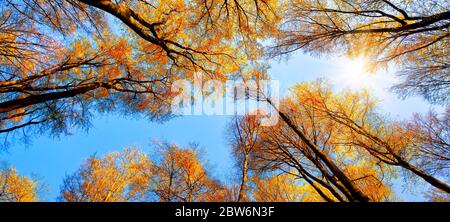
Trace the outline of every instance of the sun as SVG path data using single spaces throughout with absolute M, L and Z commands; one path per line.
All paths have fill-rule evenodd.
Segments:
M 371 80 L 368 65 L 369 64 L 367 59 L 361 57 L 359 58 L 347 58 L 340 61 L 340 73 L 339 77 L 344 85 L 346 85 L 352 88 L 364 88 L 369 85 Z
M 349 59 L 351 60 L 346 65 L 350 75 L 354 75 L 365 74 L 367 73 L 367 68 L 365 67 L 367 64 L 367 63 L 366 59 L 362 58 L 357 58 L 353 59 Z

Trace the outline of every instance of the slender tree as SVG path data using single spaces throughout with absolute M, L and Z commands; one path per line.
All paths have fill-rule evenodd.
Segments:
M 260 141 L 258 137 L 260 129 L 261 129 L 258 125 L 258 119 L 254 116 L 247 115 L 245 116 L 235 116 L 233 120 L 229 122 L 227 133 L 228 131 L 228 139 L 233 151 L 233 154 L 237 163 L 238 167 L 241 172 L 240 177 L 240 182 L 238 194 L 236 201 L 239 202 L 248 200 L 248 196 L 247 198 L 246 195 L 248 188 L 249 179 L 249 175 L 251 168 L 250 164 L 251 160 L 250 159 L 253 151 L 258 148 Z

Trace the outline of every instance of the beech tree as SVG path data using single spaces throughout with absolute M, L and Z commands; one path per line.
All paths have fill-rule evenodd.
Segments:
M 7 167 L 0 170 L 0 202 L 34 202 L 38 200 L 38 184 L 36 180 L 23 176 L 19 175 L 16 169 L 11 167 Z
M 239 202 L 248 200 L 247 193 L 248 188 L 249 190 L 249 176 L 251 168 L 253 167 L 249 165 L 252 163 L 250 159 L 252 154 L 260 145 L 259 135 L 260 127 L 258 127 L 258 121 L 256 116 L 244 115 L 246 116 L 235 116 L 228 126 L 227 135 L 230 145 L 232 148 L 234 157 L 239 170 L 242 173 L 239 175 L 240 179 L 239 189 L 236 201 Z
M 262 142 L 264 148 L 268 147 L 267 152 L 262 152 L 260 159 L 266 169 L 280 169 L 280 165 L 285 167 L 282 171 L 292 174 L 292 167 L 296 167 L 296 172 L 304 172 L 304 178 L 309 175 L 300 167 L 302 162 L 295 159 L 299 155 L 317 155 L 317 158 L 308 158 L 312 161 L 325 160 L 324 164 L 314 164 L 314 169 L 321 169 L 331 163 L 330 167 L 335 168 L 331 172 L 344 173 L 343 178 L 358 187 L 363 184 L 371 186 L 381 182 L 375 178 L 383 178 L 396 166 L 412 174 L 417 176 L 436 188 L 448 193 L 448 184 L 434 176 L 438 173 L 448 179 L 446 151 L 448 141 L 447 134 L 446 114 L 441 120 L 433 113 L 425 119 L 417 115 L 412 121 L 406 122 L 391 121 L 378 113 L 375 101 L 368 92 L 357 92 L 345 91 L 334 93 L 330 86 L 321 79 L 315 82 L 299 84 L 291 89 L 292 94 L 282 102 L 278 111 L 280 118 L 288 130 L 278 132 L 271 128 L 266 135 L 269 139 Z M 357 161 L 349 165 L 335 164 L 335 160 L 330 157 L 340 157 L 336 154 L 327 155 L 327 152 L 339 151 L 343 146 L 348 154 L 353 157 L 357 154 Z M 359 184 L 352 178 L 358 170 L 345 175 L 350 168 L 357 169 L 354 167 L 362 167 L 360 172 L 370 173 L 372 168 L 373 176 L 368 177 L 376 180 Z M 294 153 L 297 142 L 300 151 L 302 142 L 310 150 L 306 152 Z M 346 200 L 339 197 L 340 187 L 337 194 L 329 185 L 327 189 L 339 200 Z M 325 152 L 318 152 L 320 147 L 329 147 Z M 317 178 L 309 176 L 314 181 L 320 183 Z M 271 103 L 270 99 L 262 97 L 266 102 Z M 379 197 L 372 197 L 372 200 L 386 197 Z M 361 192 L 366 188 L 359 187 Z M 328 173 L 324 169 L 321 173 Z M 320 184 L 325 187 L 325 182 Z M 388 194 L 389 192 L 378 192 Z M 326 198 L 326 194 L 321 196 Z
M 227 201 L 231 200 L 231 195 L 229 190 L 216 180 L 212 178 L 205 168 L 205 162 L 199 156 L 198 150 L 194 147 L 183 149 L 174 144 L 163 143 L 158 145 L 160 157 L 155 160 L 155 164 L 153 169 L 154 175 L 151 189 L 161 201 L 166 202 L 196 202 L 219 201 Z
M 425 115 L 415 114 L 412 119 L 403 124 L 408 131 L 411 132 L 411 137 L 415 138 L 413 143 L 409 146 L 415 150 L 415 154 L 411 157 L 412 161 L 422 169 L 427 172 L 433 175 L 437 174 L 446 177 L 450 176 L 448 173 L 450 166 L 450 108 L 447 108 L 445 112 L 441 114 L 432 111 Z
M 260 127 L 259 141 L 260 147 L 253 152 L 251 160 L 257 175 L 271 174 L 285 174 L 303 182 L 303 186 L 309 186 L 310 196 L 316 196 L 315 200 L 332 201 L 379 201 L 388 199 L 391 191 L 382 179 L 383 175 L 372 168 L 376 168 L 375 163 L 365 160 L 359 156 L 341 147 L 339 143 L 340 131 L 339 126 L 309 112 L 308 105 L 302 101 L 298 103 L 296 110 L 289 113 L 289 117 L 295 121 L 294 127 L 306 137 L 312 144 L 305 143 L 292 128 L 283 122 L 275 127 Z M 286 106 L 287 110 L 296 108 Z M 341 183 L 341 178 L 348 181 Z
M 315 112 L 325 116 L 335 122 L 344 126 L 346 131 L 342 135 L 348 136 L 345 143 L 351 147 L 358 148 L 362 148 L 369 155 L 381 163 L 393 166 L 398 166 L 407 171 L 421 178 L 431 185 L 448 193 L 450 192 L 449 186 L 446 182 L 433 175 L 438 172 L 448 175 L 448 169 L 445 168 L 448 164 L 446 149 L 448 151 L 448 136 L 448 126 L 445 120 L 445 116 L 442 120 L 437 120 L 433 115 L 425 122 L 418 116 L 410 123 L 404 123 L 390 120 L 378 113 L 375 102 L 368 93 L 342 92 L 333 95 L 332 91 L 325 85 L 319 83 L 318 88 L 300 87 L 296 89 L 295 95 L 301 95 L 304 99 L 308 99 L 312 100 L 311 107 Z M 425 164 L 433 162 L 432 164 Z
M 282 101 L 279 108 L 273 107 L 280 115 L 280 123 L 274 127 L 263 127 L 259 125 L 258 118 L 248 116 L 241 118 L 239 123 L 234 123 L 234 144 L 242 144 L 239 158 L 245 157 L 245 144 L 255 144 L 248 159 L 249 163 L 243 165 L 251 168 L 257 178 L 262 175 L 269 175 L 268 179 L 259 178 L 260 183 L 255 186 L 262 189 L 258 197 L 264 198 L 282 199 L 282 195 L 276 193 L 271 196 L 263 190 L 268 186 L 274 186 L 274 192 L 281 192 L 276 185 L 269 185 L 277 180 L 270 175 L 290 175 L 298 184 L 290 189 L 308 186 L 315 200 L 332 201 L 385 201 L 393 198 L 390 186 L 391 179 L 397 176 L 398 169 L 406 172 L 404 179 L 409 180 L 420 178 L 425 182 L 434 187 L 430 200 L 443 200 L 448 192 L 448 184 L 444 181 L 448 179 L 448 118 L 446 113 L 439 115 L 434 112 L 424 115 L 415 114 L 412 120 L 403 121 L 391 120 L 379 112 L 376 101 L 367 91 L 355 92 L 345 90 L 338 92 L 333 91 L 331 86 L 324 79 L 313 82 L 299 84 L 291 88 L 291 94 Z M 254 92 L 251 96 L 272 104 L 271 100 L 267 98 L 260 92 Z M 281 186 L 284 181 L 277 181 Z M 259 192 L 256 187 L 253 192 Z M 247 143 L 238 143 L 243 140 Z
M 276 32 L 274 25 L 280 20 L 276 15 L 278 1 L 211 1 L 207 0 L 185 1 L 174 0 L 168 1 L 122 1 L 100 0 L 93 1 L 63 0 L 26 1 L 7 0 L 1 2 L 0 45 L 0 133 L 8 134 L 22 128 L 25 135 L 34 132 L 64 133 L 71 126 L 89 127 L 89 118 L 94 112 L 115 111 L 128 114 L 143 113 L 152 119 L 163 120 L 170 116 L 170 99 L 174 97 L 170 91 L 171 83 L 180 78 L 190 79 L 195 72 L 201 72 L 209 78 L 225 79 L 230 75 L 234 75 L 258 59 L 262 53 L 261 48 L 257 41 L 268 38 Z
M 145 201 L 148 197 L 148 189 L 151 177 L 151 169 L 152 163 L 145 154 L 138 150 L 134 149 L 126 149 L 122 152 L 116 152 L 108 154 L 104 158 L 99 158 L 94 156 L 88 159 L 82 167 L 75 173 L 66 177 L 61 187 L 60 200 L 68 202 L 114 202 L 137 201 Z
M 0 2 L 0 133 L 6 144 L 20 136 L 25 138 L 34 133 L 49 133 L 54 136 L 69 132 L 74 127 L 89 128 L 91 116 L 104 112 L 146 116 L 151 120 L 162 121 L 172 117 L 171 102 L 175 95 L 171 90 L 172 82 L 182 79 L 193 80 L 196 73 L 202 73 L 204 79 L 225 80 L 239 78 L 256 81 L 268 77 L 262 59 L 265 54 L 263 45 L 275 42 L 271 55 L 283 55 L 299 50 L 315 54 L 334 54 L 365 58 L 367 68 L 373 70 L 394 64 L 400 67 L 401 83 L 392 88 L 402 96 L 421 95 L 433 103 L 448 105 L 450 92 L 449 63 L 448 59 L 450 14 L 448 1 L 347 0 L 191 0 L 6 0 Z M 407 173 L 404 180 L 420 179 L 432 187 L 426 194 L 431 201 L 449 201 L 450 134 L 449 109 L 440 115 L 433 111 L 425 115 L 415 114 L 411 120 L 393 120 L 382 114 L 368 91 L 335 91 L 323 80 L 295 85 L 278 107 L 260 92 L 246 92 L 243 96 L 265 101 L 279 114 L 280 120 L 276 126 L 261 126 L 258 117 L 265 114 L 257 110 L 253 115 L 235 116 L 227 126 L 227 136 L 238 172 L 229 185 L 216 179 L 196 146 L 181 147 L 171 143 L 156 143 L 156 154 L 149 155 L 137 149 L 127 149 L 100 157 L 92 156 L 74 173 L 66 176 L 61 187 L 59 200 L 70 202 L 114 202 L 137 201 L 186 202 L 225 201 L 307 201 L 352 202 L 389 201 L 395 198 L 391 183 L 400 170 Z M 0 171 L 0 201 L 37 201 L 37 180 L 21 176 L 12 167 Z
M 73 174 L 66 177 L 61 188 L 60 200 L 70 202 L 117 202 L 140 201 L 183 202 L 227 201 L 231 199 L 231 193 L 227 188 L 209 175 L 205 168 L 205 162 L 199 157 L 195 148 L 181 149 L 176 144 L 157 143 L 157 156 L 150 158 L 144 153 L 137 149 L 126 149 L 122 152 L 114 152 L 106 155 L 102 158 L 94 157 L 89 158 L 81 168 Z
M 290 9 L 286 12 L 280 39 L 274 51 L 277 55 L 289 53 L 296 50 L 301 50 L 315 54 L 329 53 L 334 54 L 342 54 L 352 57 L 366 57 L 369 66 L 384 66 L 390 62 L 401 67 L 399 72 L 402 82 L 392 88 L 402 96 L 420 95 L 434 103 L 447 104 L 449 100 L 449 62 L 448 58 L 450 17 L 449 2 L 444 0 L 434 0 L 430 1 L 416 0 L 405 1 L 393 0 L 360 0 L 356 1 L 336 0 L 289 0 Z

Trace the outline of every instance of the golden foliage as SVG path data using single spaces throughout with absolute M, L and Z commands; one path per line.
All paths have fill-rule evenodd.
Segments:
M 22 3 L 8 0 L 1 9 L 0 16 L 6 21 L 0 25 L 0 68 L 5 77 L 0 80 L 0 92 L 4 98 L 0 106 L 1 132 L 10 132 L 25 127 L 47 125 L 46 129 L 55 133 L 64 132 L 69 125 L 75 124 L 87 126 L 89 112 L 94 109 L 103 111 L 122 110 L 127 113 L 134 112 L 144 113 L 154 119 L 164 119 L 170 112 L 170 102 L 173 96 L 170 92 L 171 83 L 181 78 L 192 79 L 195 72 L 202 72 L 206 78 L 225 80 L 258 62 L 262 55 L 262 47 L 258 42 L 268 39 L 277 34 L 276 26 L 281 20 L 277 13 L 281 6 L 277 0 L 253 1 L 225 1 L 207 0 L 185 1 L 176 0 L 164 1 L 71 1 L 54 0 L 32 1 L 27 0 Z M 113 16 L 114 25 L 110 25 L 105 14 L 100 12 L 107 12 Z M 22 109 L 28 112 L 17 114 Z M 47 101 L 51 106 L 43 105 Z M 24 11 L 34 12 L 29 14 Z
M 19 175 L 15 168 L 9 168 L 0 171 L 0 202 L 33 202 L 37 201 L 37 183 L 35 180 Z
M 73 175 L 66 178 L 61 191 L 61 199 L 68 202 L 121 202 L 126 201 L 141 200 L 145 198 L 147 194 L 147 189 L 151 176 L 151 169 L 152 163 L 145 154 L 135 149 L 126 149 L 122 152 L 116 152 L 108 154 L 103 158 L 92 157 L 82 166 L 78 172 Z
M 449 45 L 448 21 L 450 14 L 448 1 L 443 0 L 425 1 L 421 0 L 403 1 L 394 1 L 390 0 L 376 1 L 363 0 L 359 1 L 331 0 L 288 0 L 289 7 L 284 16 L 285 22 L 282 28 L 278 44 L 274 53 L 278 55 L 301 49 L 314 54 L 327 54 L 342 55 L 352 58 L 367 58 L 366 70 L 375 71 L 380 68 L 388 67 L 390 64 L 399 66 L 399 72 L 402 80 L 394 89 L 403 96 L 418 95 L 423 96 L 431 102 L 447 104 L 449 91 L 448 90 L 448 62 L 449 54 L 447 49 Z
M 171 201 L 182 202 L 227 201 L 229 197 L 229 191 L 222 185 L 210 177 L 209 173 L 206 172 L 205 168 L 205 164 L 198 156 L 197 150 L 193 149 L 183 149 L 171 144 L 161 144 L 162 158 L 154 167 L 153 189 L 161 201 L 173 202 Z
M 281 174 L 283 175 L 278 175 L 267 178 L 260 178 L 256 177 L 252 179 L 255 184 L 255 190 L 253 193 L 253 197 L 256 202 L 318 202 L 325 201 L 307 184 L 302 184 L 299 180 L 295 180 L 295 177 L 289 174 Z

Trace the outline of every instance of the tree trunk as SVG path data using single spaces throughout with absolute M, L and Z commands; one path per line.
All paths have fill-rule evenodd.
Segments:
M 53 92 L 44 94 L 34 95 L 29 96 L 24 98 L 18 99 L 13 100 L 0 103 L 0 113 L 6 113 L 17 109 L 24 108 L 30 106 L 48 101 L 56 100 L 60 99 L 73 97 L 87 92 L 95 89 L 101 87 L 102 83 L 95 83 L 90 85 L 80 87 L 68 90 L 59 92 Z
M 450 194 L 450 186 L 447 184 L 430 175 L 419 169 L 414 166 L 411 165 L 405 161 L 400 161 L 400 164 L 415 174 L 423 179 L 431 185 L 446 192 Z
M 347 189 L 357 201 L 364 202 L 369 202 L 370 198 L 361 191 L 344 173 L 326 154 L 321 151 L 319 147 L 318 147 L 311 141 L 290 121 L 289 117 L 282 112 L 274 106 L 270 99 L 266 98 L 267 102 L 276 110 L 282 119 L 300 138 L 326 165 Z
M 237 202 L 241 202 L 244 197 L 245 193 L 246 186 L 247 180 L 248 162 L 248 154 L 245 154 L 244 157 L 242 168 L 242 176 L 241 183 L 237 200 Z

